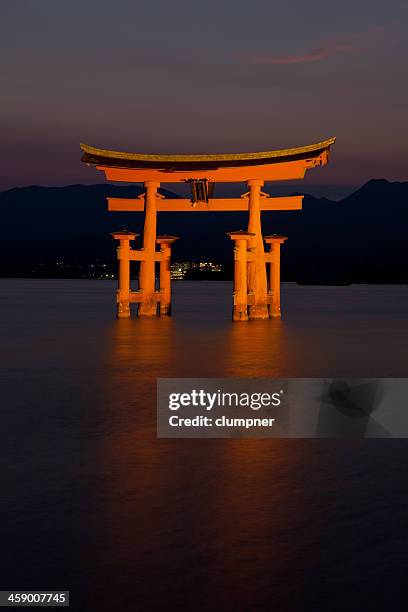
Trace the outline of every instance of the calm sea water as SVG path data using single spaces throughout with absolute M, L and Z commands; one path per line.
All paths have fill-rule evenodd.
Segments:
M 207 282 L 175 282 L 173 318 L 118 320 L 114 319 L 114 282 L 47 280 L 0 280 L 1 371 L 0 486 L 0 589 L 70 589 L 71 609 L 89 612 L 148 610 L 277 610 L 281 611 L 406 610 L 405 590 L 408 537 L 408 444 L 397 440 L 157 440 L 155 432 L 155 377 L 222 376 L 358 376 L 408 376 L 408 287 L 384 286 L 318 287 L 283 286 L 284 320 L 232 324 L 230 320 L 231 284 Z

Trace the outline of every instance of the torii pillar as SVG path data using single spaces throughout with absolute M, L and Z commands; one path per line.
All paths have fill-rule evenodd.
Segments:
M 147 181 L 144 184 L 146 190 L 145 195 L 145 215 L 143 241 L 143 249 L 144 257 L 140 264 L 139 283 L 139 289 L 142 295 L 138 311 L 139 316 L 155 316 L 157 313 L 157 301 L 155 293 L 155 256 L 156 242 L 157 208 L 156 202 L 157 194 L 157 190 L 160 186 L 160 183 L 155 181 Z
M 226 234 L 234 241 L 234 282 L 233 305 L 233 321 L 248 321 L 248 292 L 247 283 L 248 255 L 253 256 L 248 253 L 248 240 L 255 235 L 244 231 L 237 231 Z
M 130 262 L 131 256 L 130 241 L 135 239 L 139 234 L 134 233 L 123 230 L 124 231 L 112 233 L 113 238 L 120 241 L 117 250 L 117 255 L 119 262 L 118 287 L 117 294 L 117 318 L 128 318 L 131 316 L 130 309 Z
M 157 237 L 156 242 L 160 247 L 160 256 L 161 254 L 160 263 L 160 315 L 171 315 L 171 270 L 170 266 L 171 256 L 171 246 L 179 237 L 164 235 Z
M 249 213 L 248 232 L 253 235 L 248 238 L 248 249 L 253 253 L 253 260 L 248 262 L 248 283 L 249 305 L 249 319 L 269 319 L 267 296 L 267 281 L 265 261 L 265 255 L 262 235 L 261 222 L 261 188 L 264 184 L 264 181 L 259 179 L 252 179 L 247 181 L 249 189 Z
M 275 235 L 265 236 L 265 242 L 270 245 L 270 250 L 266 254 L 266 260 L 270 263 L 269 278 L 269 290 L 270 302 L 269 306 L 271 318 L 281 318 L 280 289 L 281 285 L 280 280 L 280 247 L 288 238 L 284 236 Z

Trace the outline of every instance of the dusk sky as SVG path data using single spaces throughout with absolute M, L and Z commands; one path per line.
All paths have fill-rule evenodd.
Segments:
M 227 152 L 252 151 L 299 146 L 338 136 L 329 166 L 309 173 L 308 182 L 358 186 L 372 177 L 408 181 L 408 0 L 342 0 L 341 4 L 322 0 L 275 2 L 268 0 L 214 1 L 101 0 L 93 1 L 17 0 L 3 4 L 1 22 L 1 189 L 31 184 L 62 185 L 77 182 L 89 183 L 103 181 L 102 174 L 81 164 L 79 142 L 112 149 L 142 152 Z

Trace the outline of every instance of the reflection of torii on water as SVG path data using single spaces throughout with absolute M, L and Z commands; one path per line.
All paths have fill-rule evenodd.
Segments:
M 255 153 L 200 155 L 152 155 L 101 150 L 84 144 L 82 161 L 104 171 L 107 180 L 145 184 L 145 193 L 135 199 L 108 198 L 108 210 L 113 211 L 145 211 L 143 247 L 137 250 L 130 248 L 130 243 L 137 235 L 127 231 L 113 233 L 114 237 L 119 240 L 118 256 L 119 262 L 119 288 L 117 293 L 118 317 L 130 317 L 130 302 L 138 303 L 138 316 L 155 316 L 158 312 L 158 304 L 160 314 L 171 314 L 170 263 L 171 245 L 177 238 L 173 236 L 156 236 L 156 219 L 158 211 L 249 211 L 248 232 L 232 232 L 228 234 L 235 243 L 234 292 L 233 320 L 242 320 L 280 317 L 280 246 L 287 238 L 283 236 L 261 236 L 261 210 L 301 210 L 303 196 L 271 197 L 262 191 L 265 181 L 280 181 L 304 178 L 307 169 L 327 164 L 330 146 L 335 143 L 335 137 L 323 142 L 293 149 Z M 211 198 L 214 182 L 246 182 L 249 191 L 238 198 Z M 162 197 L 157 191 L 161 183 L 171 183 L 189 182 L 192 190 L 192 199 L 171 199 Z M 140 260 L 139 291 L 130 291 L 130 260 Z M 155 263 L 160 263 L 160 288 L 156 290 Z M 269 251 L 264 251 L 264 240 L 269 246 Z M 269 276 L 266 270 L 269 263 Z

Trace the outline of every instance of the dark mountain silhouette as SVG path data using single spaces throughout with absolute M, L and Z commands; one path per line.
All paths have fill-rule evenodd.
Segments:
M 124 213 L 111 213 L 107 211 L 106 196 L 129 198 L 136 197 L 142 193 L 142 188 L 137 186 L 119 186 L 103 184 L 97 185 L 73 185 L 62 187 L 43 187 L 33 186 L 13 189 L 0 193 L 0 210 L 4 221 L 0 229 L 0 236 L 1 240 L 7 239 L 9 232 L 8 227 L 18 227 L 20 238 L 32 240 L 36 242 L 52 238 L 60 240 L 69 239 L 86 236 L 103 236 L 124 224 L 135 223 L 135 215 Z M 176 197 L 171 193 L 165 190 L 160 190 L 162 194 L 172 197 Z M 142 215 L 136 216 L 138 222 Z
M 282 251 L 283 276 L 288 280 L 318 281 L 327 282 L 338 280 L 377 282 L 408 282 L 408 250 L 407 243 L 408 213 L 408 183 L 389 182 L 385 180 L 371 180 L 344 199 L 336 201 L 305 195 L 303 211 L 263 212 L 263 233 L 279 233 L 290 237 Z M 141 186 L 95 185 L 73 185 L 65 187 L 31 187 L 11 189 L 0 194 L 0 212 L 3 220 L 0 229 L 0 275 L 47 275 L 88 276 L 89 270 L 101 264 L 110 272 L 115 270 L 115 244 L 109 235 L 111 231 L 127 228 L 141 234 L 143 227 L 143 213 L 111 213 L 107 211 L 106 196 L 135 197 L 141 193 Z M 210 213 L 192 212 L 188 213 L 159 213 L 158 218 L 158 232 L 180 236 L 173 255 L 177 260 L 209 257 L 232 266 L 232 244 L 225 234 L 229 231 L 246 228 L 248 213 Z M 170 191 L 161 190 L 164 195 L 175 197 Z

